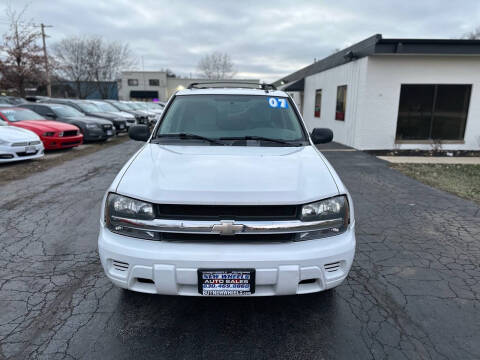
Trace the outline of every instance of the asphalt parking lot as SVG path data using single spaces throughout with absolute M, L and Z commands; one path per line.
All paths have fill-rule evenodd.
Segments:
M 384 162 L 364 153 L 353 151 L 325 151 L 326 155 L 349 188 L 355 201 L 358 244 L 356 258 L 348 280 L 333 292 L 302 296 L 247 299 L 223 299 L 156 296 L 125 292 L 112 286 L 103 274 L 96 252 L 96 243 L 101 197 L 121 166 L 141 145 L 131 140 L 59 165 L 21 180 L 12 181 L 1 187 L 0 212 L 0 358 L 80 359 L 183 358 L 393 359 L 480 359 L 480 206 L 419 183 L 389 168 Z

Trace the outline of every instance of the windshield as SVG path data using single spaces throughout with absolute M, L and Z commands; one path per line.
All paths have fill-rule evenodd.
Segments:
M 108 112 L 118 112 L 118 109 L 113 106 L 113 105 L 106 103 L 101 102 L 97 102 L 93 104 L 95 105 L 103 111 Z
M 45 120 L 42 116 L 30 110 L 24 109 L 2 109 L 0 111 L 9 121 L 13 122 L 25 120 Z
M 138 102 L 134 102 L 132 103 L 134 107 L 138 110 L 146 110 L 147 108 L 146 104 L 144 103 Z
M 83 102 L 78 102 L 77 104 L 82 110 L 83 111 L 88 113 L 99 112 L 101 111 L 97 106 L 91 103 Z
M 49 107 L 60 117 L 84 117 L 85 115 L 76 109 L 69 106 L 63 105 L 55 105 Z
M 133 109 L 131 108 L 127 105 L 121 102 L 115 102 L 114 101 L 113 106 L 118 108 L 119 109 L 123 111 L 129 111 Z
M 259 137 L 292 142 L 307 141 L 300 122 L 288 99 L 266 96 L 244 95 L 190 95 L 188 96 L 177 96 L 169 108 L 156 133 L 157 138 L 170 134 L 193 134 L 213 139 L 234 138 L 238 139 Z
M 131 102 L 125 102 L 127 103 L 123 103 L 131 109 L 135 110 L 139 110 L 141 108 L 137 107 L 137 105 L 135 103 Z
M 164 106 L 163 106 L 158 103 L 153 103 L 154 102 L 150 103 L 146 103 L 147 107 L 151 109 L 158 110 L 162 110 Z

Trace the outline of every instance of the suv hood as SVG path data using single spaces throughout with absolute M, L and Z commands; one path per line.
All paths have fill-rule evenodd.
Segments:
M 121 194 L 135 198 L 157 203 L 194 204 L 229 204 L 233 205 L 248 204 L 298 204 L 311 202 L 339 194 L 337 186 L 326 164 L 326 160 L 312 146 L 300 147 L 187 146 L 160 145 L 147 143 L 137 154 L 131 163 L 126 165 L 120 176 L 116 191 Z

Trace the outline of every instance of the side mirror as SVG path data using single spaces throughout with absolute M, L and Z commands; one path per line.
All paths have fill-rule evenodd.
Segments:
M 129 128 L 128 133 L 130 138 L 137 141 L 144 141 L 144 142 L 148 140 L 150 136 L 150 131 L 147 125 L 134 125 Z
M 311 134 L 311 138 L 314 144 L 318 144 L 327 143 L 331 142 L 333 138 L 333 133 L 330 129 L 326 128 L 314 128 Z

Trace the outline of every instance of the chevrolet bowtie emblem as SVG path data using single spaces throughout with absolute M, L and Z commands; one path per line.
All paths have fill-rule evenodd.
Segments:
M 227 221 L 223 220 L 219 224 L 215 224 L 212 228 L 212 232 L 217 233 L 221 235 L 234 235 L 243 231 L 244 227 L 244 225 L 240 224 L 235 224 L 235 222 L 233 221 Z

